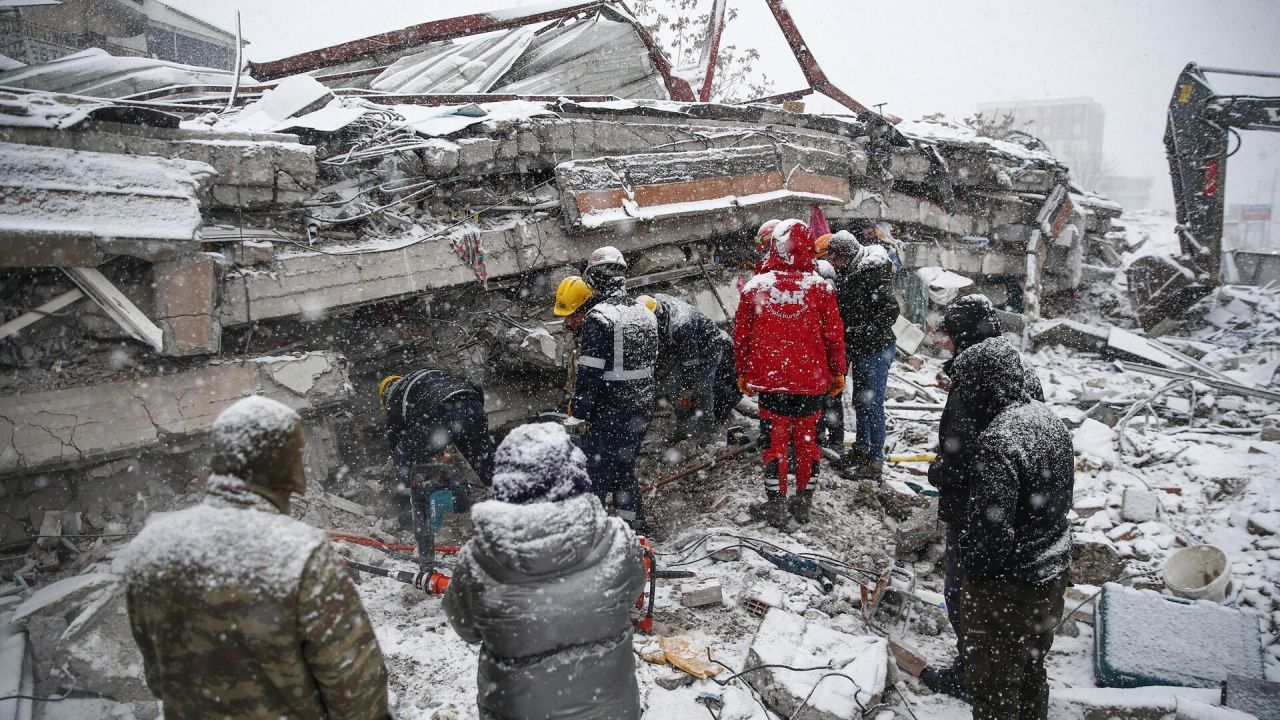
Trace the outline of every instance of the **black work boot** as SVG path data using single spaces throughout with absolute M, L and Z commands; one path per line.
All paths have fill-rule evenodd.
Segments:
M 920 679 L 932 692 L 949 695 L 969 704 L 970 700 L 964 686 L 963 675 L 957 671 L 955 667 L 939 668 L 932 666 L 927 666 L 920 673 Z
M 786 526 L 789 519 L 787 500 L 777 489 L 766 489 L 766 498 L 764 502 L 751 505 L 748 510 L 749 514 L 754 518 L 763 520 L 771 526 L 780 529 Z
M 810 516 L 811 502 L 814 490 L 810 489 L 797 492 L 796 495 L 789 499 L 788 508 L 791 514 L 799 524 L 809 524 Z

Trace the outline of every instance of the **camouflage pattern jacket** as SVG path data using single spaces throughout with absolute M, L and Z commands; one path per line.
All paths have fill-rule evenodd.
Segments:
M 388 718 L 386 670 L 374 633 L 352 583 L 336 559 L 323 532 L 287 516 L 275 504 L 236 478 L 214 475 L 208 482 L 209 495 L 201 505 L 153 519 L 130 545 L 126 554 L 127 603 L 132 631 L 144 657 L 146 681 L 170 718 L 369 719 Z

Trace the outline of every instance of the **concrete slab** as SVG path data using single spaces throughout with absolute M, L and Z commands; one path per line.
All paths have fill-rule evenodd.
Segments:
M 262 358 L 248 362 L 214 364 L 182 372 L 137 380 L 38 393 L 0 397 L 0 436 L 9 440 L 0 451 L 0 475 L 55 469 L 83 463 L 99 462 L 174 440 L 205 434 L 218 413 L 237 400 L 256 392 L 280 401 L 304 414 L 346 400 L 349 394 L 345 363 L 334 353 L 318 352 L 295 357 L 289 356 Z M 297 390 L 311 382 L 305 393 Z
M 878 703 L 885 689 L 889 659 L 888 643 L 883 637 L 851 635 L 806 619 L 799 615 L 775 608 L 768 611 L 751 645 L 746 666 L 778 664 L 805 668 L 827 666 L 830 670 L 799 672 L 778 668 L 768 668 L 744 676 L 772 709 L 783 716 L 800 720 L 851 720 L 862 717 L 862 709 Z

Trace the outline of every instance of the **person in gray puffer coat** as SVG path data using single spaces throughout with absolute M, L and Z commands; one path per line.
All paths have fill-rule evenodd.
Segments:
M 609 518 L 592 492 L 583 452 L 573 445 L 561 424 L 541 423 L 519 426 L 497 447 L 491 500 L 473 505 L 474 535 L 460 553 L 442 606 L 455 632 L 468 643 L 480 643 L 477 704 L 483 718 L 639 719 L 640 709 L 633 654 L 630 608 L 643 589 L 645 574 L 640 547 L 633 533 L 621 519 Z

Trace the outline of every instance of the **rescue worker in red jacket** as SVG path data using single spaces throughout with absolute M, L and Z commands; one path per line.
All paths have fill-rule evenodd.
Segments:
M 742 288 L 734 335 L 735 359 L 740 388 L 748 395 L 759 394 L 760 416 L 770 422 L 770 441 L 763 454 L 766 477 L 766 502 L 755 509 L 770 524 L 781 529 L 788 521 L 788 511 L 800 523 L 808 523 L 813 490 L 808 487 L 821 453 L 816 441 L 816 426 L 827 396 L 843 392 L 846 368 L 843 328 L 832 288 L 815 272 L 814 243 L 806 223 L 793 219 L 780 222 L 773 230 L 769 252 L 758 274 Z M 795 470 L 795 492 L 788 501 L 788 473 Z M 790 455 L 796 458 L 792 469 Z

